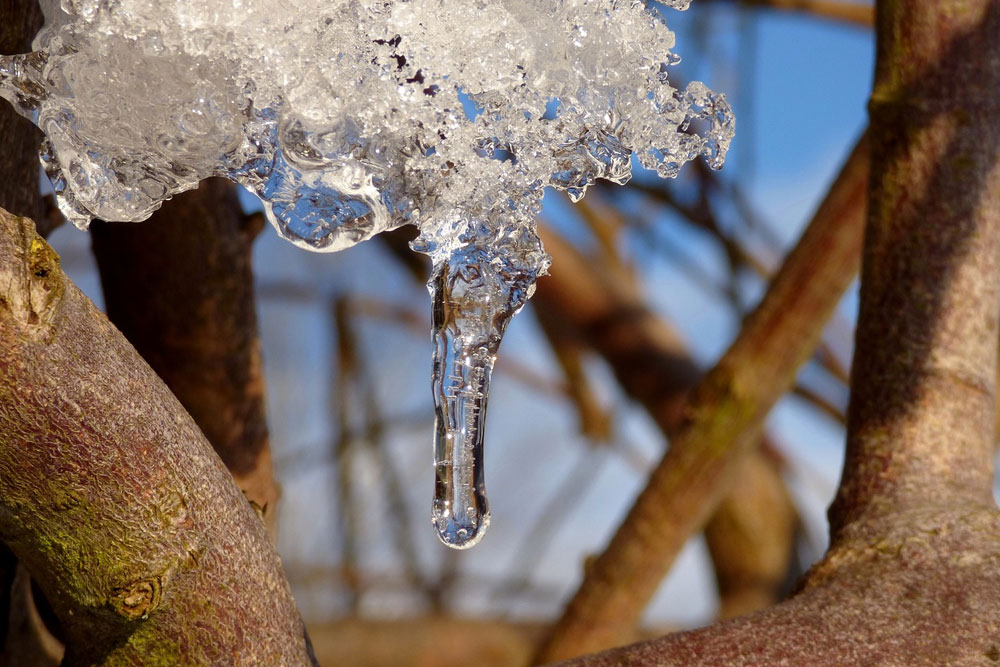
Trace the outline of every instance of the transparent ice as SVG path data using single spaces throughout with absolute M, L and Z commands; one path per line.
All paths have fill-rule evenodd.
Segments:
M 258 194 L 277 233 L 305 249 L 334 252 L 406 223 L 420 228 L 413 247 L 433 259 L 433 391 L 436 414 L 434 524 L 443 543 L 461 549 L 478 542 L 489 522 L 482 463 L 484 419 L 491 372 L 506 325 L 530 296 L 549 261 L 536 234 L 534 221 L 544 189 L 553 185 L 577 201 L 598 177 L 622 184 L 630 178 L 631 155 L 663 177 L 675 177 L 683 163 L 703 155 L 714 169 L 722 165 L 735 125 L 726 99 L 696 82 L 679 91 L 667 79 L 675 38 L 658 13 L 639 0 L 246 0 L 48 0 L 42 3 L 47 20 L 30 53 L 0 58 L 0 94 L 46 133 L 40 156 L 65 217 L 85 229 L 92 218 L 138 222 L 148 217 L 163 201 L 213 175 L 225 176 Z M 686 0 L 663 3 L 684 10 Z

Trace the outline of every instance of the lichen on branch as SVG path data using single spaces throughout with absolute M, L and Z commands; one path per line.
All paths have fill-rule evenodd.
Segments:
M 67 664 L 215 664 L 224 656 L 238 656 L 242 664 L 309 664 L 312 654 L 280 564 L 264 528 L 203 435 L 171 393 L 120 334 L 60 270 L 56 254 L 35 234 L 33 222 L 0 211 L 0 404 L 0 536 L 32 574 L 60 619 L 67 643 Z

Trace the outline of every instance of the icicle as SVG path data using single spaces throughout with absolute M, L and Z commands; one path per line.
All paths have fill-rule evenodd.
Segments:
M 434 347 L 432 386 L 435 409 L 434 463 L 436 473 L 432 517 L 439 539 L 448 546 L 459 549 L 469 548 L 479 542 L 489 524 L 490 515 L 484 480 L 483 444 L 487 403 L 493 367 L 501 340 L 508 324 L 532 293 L 539 264 L 543 271 L 548 261 L 532 256 L 533 265 L 517 270 L 510 255 L 496 255 L 473 244 L 456 250 L 445 260 L 436 262 L 428 287 L 433 301 L 433 339 Z

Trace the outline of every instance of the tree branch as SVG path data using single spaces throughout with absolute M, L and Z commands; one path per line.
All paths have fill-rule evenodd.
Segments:
M 997 97 L 1000 92 L 1000 3 L 983 1 L 966 3 L 930 3 L 924 12 L 899 1 L 881 6 L 875 86 L 870 106 L 873 138 L 870 208 L 852 384 L 846 461 L 841 486 L 830 514 L 834 536 L 850 522 L 927 503 L 928 497 L 945 506 L 968 501 L 992 506 L 996 362 L 1000 295 L 1000 128 Z
M 602 252 L 600 259 L 588 260 L 547 226 L 540 231 L 554 264 L 548 277 L 540 282 L 536 294 L 536 313 L 558 358 L 586 343 L 603 356 L 611 366 L 622 388 L 649 411 L 667 440 L 672 440 L 683 426 L 687 393 L 701 374 L 675 331 L 644 304 L 635 284 L 621 264 Z M 774 603 L 782 595 L 793 546 L 796 513 L 773 462 L 756 453 L 746 460 L 741 476 L 745 483 L 718 510 L 706 526 L 709 549 L 716 571 L 723 614 L 738 609 L 748 612 Z M 583 425 L 588 423 L 587 415 L 594 410 L 586 401 L 576 401 Z M 746 507 L 765 509 L 758 517 L 747 516 Z M 587 304 L 588 310 L 573 308 L 578 304 Z M 594 326 L 599 322 L 612 323 L 616 326 Z
M 253 275 L 251 265 L 252 243 L 259 229 L 247 223 L 239 206 L 234 185 L 220 179 L 212 179 L 166 203 L 152 218 L 140 224 L 95 222 L 92 227 L 92 242 L 99 269 L 108 317 L 164 381 L 201 428 L 246 495 L 273 529 L 274 510 L 279 493 L 273 475 L 266 418 L 264 381 L 255 309 Z
M 729 489 L 745 455 L 756 444 L 761 424 L 771 408 L 792 384 L 797 369 L 814 349 L 826 320 L 857 271 L 859 263 L 868 169 L 868 141 L 862 138 L 805 233 L 777 275 L 761 303 L 748 319 L 737 339 L 711 372 L 698 384 L 687 407 L 685 423 L 604 553 L 587 569 L 583 583 L 537 658 L 541 663 L 619 644 L 626 638 L 687 538 L 702 526 Z
M 237 656 L 251 664 L 309 664 L 312 659 L 302 623 L 266 531 L 193 421 L 161 381 L 113 327 L 62 273 L 56 254 L 35 232 L 32 221 L 2 213 L 0 219 L 0 358 L 0 535 L 37 581 L 58 616 L 67 641 L 67 664 L 213 664 Z
M 834 0 L 740 0 L 740 3 L 746 6 L 797 12 L 820 18 L 832 20 L 869 28 L 874 25 L 874 11 L 873 6 L 850 1 Z

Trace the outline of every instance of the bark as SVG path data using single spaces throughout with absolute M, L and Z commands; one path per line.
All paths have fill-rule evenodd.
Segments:
M 263 526 L 192 419 L 125 339 L 61 272 L 56 253 L 35 233 L 32 221 L 2 213 L 0 219 L 0 347 L 0 535 L 33 576 L 59 618 L 67 646 L 66 664 L 309 664 L 312 660 L 308 641 L 275 552 Z
M 835 560 L 826 561 L 837 570 L 834 576 L 817 569 L 810 574 L 810 588 L 776 607 L 704 628 L 605 652 L 560 664 L 579 667 L 640 667 L 746 665 L 772 666 L 851 665 L 992 665 L 1000 661 L 1000 606 L 997 599 L 1000 581 L 1000 522 L 993 513 L 954 514 L 947 520 L 930 512 L 896 516 L 896 523 L 886 523 L 866 540 L 858 540 L 851 552 L 841 550 Z
M 722 624 L 584 658 L 577 665 L 856 664 L 995 664 L 1000 658 L 1000 516 L 991 500 L 996 354 L 1000 281 L 997 259 L 1000 243 L 1000 126 L 997 99 L 1000 88 L 1000 3 L 996 0 L 940 1 L 892 0 L 878 4 L 876 81 L 871 106 L 872 172 L 846 455 L 841 485 L 830 513 L 832 544 L 827 556 L 808 573 L 799 593 L 778 607 Z
M 265 390 L 256 317 L 251 259 L 253 239 L 260 229 L 241 214 L 234 184 L 213 178 L 168 202 L 147 221 L 140 224 L 95 222 L 92 228 L 93 249 L 98 263 L 108 317 L 170 388 L 210 441 L 246 495 L 273 528 L 278 489 L 273 474 L 266 419 Z
M 852 521 L 927 503 L 928 493 L 943 506 L 967 503 L 992 504 L 997 327 L 1000 254 L 1000 2 L 940 3 L 940 9 L 916 11 L 905 2 L 880 5 L 876 82 L 870 105 L 873 144 L 871 206 L 857 334 L 844 476 L 829 518 L 834 534 Z
M 38 149 L 42 139 L 41 132 L 30 122 L 16 113 L 10 104 L 0 100 L 0 181 L 0 208 L 35 219 L 42 234 L 46 233 L 51 226 L 39 189 L 39 169 Z M 29 617 L 33 609 L 25 606 L 29 596 L 16 594 L 12 589 L 18 569 L 16 558 L 1 544 L 3 554 L 0 587 L 0 631 L 4 635 L 0 645 L 0 662 L 11 665 L 44 664 L 40 661 L 28 661 L 23 659 L 30 647 L 43 644 L 44 639 L 38 631 L 38 626 L 18 621 Z M 24 53 L 30 50 L 32 38 L 43 23 L 43 17 L 39 6 L 35 0 L 0 0 L 0 54 Z M 27 576 L 23 576 L 23 587 L 27 587 Z
M 693 392 L 685 414 L 685 422 L 608 547 L 586 571 L 583 582 L 537 657 L 541 663 L 618 645 L 625 640 L 688 537 L 703 526 L 735 482 L 744 459 L 758 441 L 761 424 L 772 406 L 791 386 L 797 369 L 815 348 L 825 322 L 857 271 L 860 254 L 867 175 L 867 141 L 862 139 L 795 249 L 791 252 L 757 309 L 749 316 L 737 340 Z

